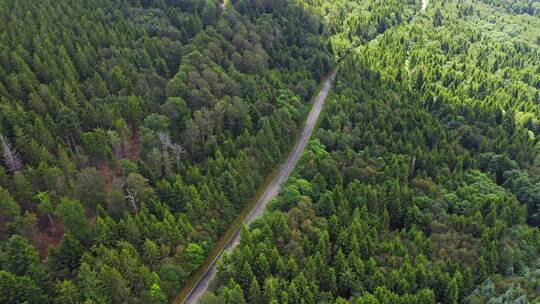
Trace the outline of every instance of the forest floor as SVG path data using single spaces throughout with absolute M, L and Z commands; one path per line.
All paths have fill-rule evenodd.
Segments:
M 40 256 L 43 259 L 47 258 L 49 246 L 58 246 L 62 240 L 64 235 L 64 231 L 60 219 L 54 215 L 52 218 L 55 229 L 52 228 L 49 220 L 43 215 L 38 220 L 38 231 L 33 238 L 37 240 L 37 245 Z M 92 164 L 98 171 L 105 181 L 105 192 L 110 195 L 114 184 L 119 182 L 123 175 L 120 165 L 112 169 L 108 162 L 104 160 L 99 160 Z M 138 161 L 140 149 L 140 141 L 138 129 L 132 129 L 131 135 L 127 141 L 118 148 L 116 157 L 119 159 L 128 159 L 134 162 Z M 87 212 L 86 216 L 92 226 L 94 226 L 96 218 L 95 214 L 91 212 Z
M 38 221 L 38 231 L 36 235 L 38 247 L 40 258 L 45 259 L 48 254 L 48 250 L 49 246 L 58 246 L 63 239 L 64 231 L 62 224 L 59 218 L 55 216 L 53 218 L 55 229 L 54 234 L 51 230 L 50 224 L 46 216 L 41 216 Z

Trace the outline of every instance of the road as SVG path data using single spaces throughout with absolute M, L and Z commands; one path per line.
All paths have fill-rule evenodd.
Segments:
M 288 178 L 294 169 L 313 132 L 322 109 L 323 105 L 335 79 L 336 70 L 333 70 L 322 84 L 319 94 L 316 99 L 304 126 L 303 130 L 293 149 L 281 167 L 278 173 L 267 186 L 264 192 L 260 197 L 256 204 L 244 219 L 245 224 L 249 224 L 263 213 L 266 206 L 279 192 L 281 186 Z M 230 253 L 238 244 L 240 240 L 240 232 L 241 226 L 235 230 L 231 238 L 225 244 L 224 248 L 215 258 L 184 299 L 178 302 L 184 304 L 196 304 L 200 298 L 207 290 L 216 273 L 216 266 L 224 251 Z M 422 0 L 422 10 L 425 11 L 429 3 L 429 0 Z M 223 9 L 227 0 L 222 0 L 221 5 Z
M 303 130 L 294 147 L 281 167 L 279 171 L 267 186 L 266 190 L 262 194 L 254 207 L 244 219 L 244 223 L 249 224 L 263 213 L 266 206 L 279 192 L 281 186 L 288 178 L 294 169 L 302 154 L 312 134 L 323 106 L 325 100 L 332 86 L 337 71 L 333 70 L 322 84 L 319 94 L 316 98 L 310 113 L 305 123 Z M 238 244 L 240 240 L 240 233 L 241 227 L 239 227 L 225 245 L 224 250 L 217 256 L 181 303 L 190 304 L 196 304 L 200 298 L 207 290 L 209 285 L 216 273 L 216 266 L 218 261 L 225 251 L 230 253 Z

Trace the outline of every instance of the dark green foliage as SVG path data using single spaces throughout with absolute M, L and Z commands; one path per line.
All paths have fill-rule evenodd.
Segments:
M 211 247 L 253 195 L 265 176 L 290 147 L 307 112 L 307 104 L 318 83 L 334 64 L 322 23 L 313 11 L 287 1 L 233 3 L 223 10 L 217 1 L 73 1 L 63 2 L 27 0 L 14 2 L 0 0 L 0 68 L 0 210 L 0 256 L 14 234 L 21 235 L 41 253 L 32 263 L 50 271 L 51 277 L 24 277 L 29 274 L 2 260 L 0 265 L 7 282 L 15 286 L 5 302 L 76 303 L 89 300 L 98 303 L 162 303 L 170 300 L 193 271 L 202 264 Z M 236 301 L 239 291 L 233 288 L 232 301 Z M 34 293 L 35 298 L 26 298 L 27 291 Z
M 224 10 L 216 0 L 148 1 L 16 1 L 0 0 L 0 153 L 0 303 L 167 303 L 180 289 L 293 142 L 307 112 L 307 102 L 337 58 L 345 58 L 315 139 L 310 143 L 296 171 L 263 219 L 243 231 L 241 245 L 219 265 L 216 293 L 205 296 L 206 303 L 495 303 L 538 299 L 540 192 L 540 158 L 538 154 L 540 77 L 538 5 L 533 1 L 430 1 L 427 11 L 420 11 L 420 1 L 379 0 L 229 1 Z
M 7 242 L 0 255 L 0 264 L 4 270 L 0 271 L 0 300 L 5 303 L 27 302 L 28 303 L 41 303 L 48 300 L 44 289 L 48 289 L 47 283 L 48 279 L 45 267 L 41 263 L 38 254 L 33 246 L 28 243 L 25 239 L 18 235 L 13 235 Z
M 421 12 L 408 24 L 391 28 L 371 42 L 357 49 L 341 66 L 316 137 L 307 148 L 293 176 L 284 186 L 268 213 L 243 232 L 239 247 L 221 261 L 212 295 L 219 301 L 229 296 L 232 284 L 239 284 L 247 300 L 257 285 L 262 287 L 262 303 L 521 303 L 538 301 L 538 257 L 540 253 L 537 190 L 539 176 L 538 139 L 528 117 L 538 117 L 538 88 L 529 79 L 539 69 L 539 50 L 529 38 L 527 21 L 539 27 L 538 19 L 517 18 L 481 3 L 450 1 L 435 3 L 430 2 L 427 12 Z M 513 26 L 520 34 L 513 41 L 506 40 L 507 28 Z M 244 269 L 253 269 L 255 281 L 247 281 Z M 465 16 L 464 10 L 482 12 Z M 512 26 L 500 21 L 511 19 Z M 487 21 L 497 25 L 488 29 Z M 332 5 L 311 1 L 324 7 Z M 355 17 L 363 12 L 350 11 Z
M 42 291 L 31 279 L 25 276 L 17 276 L 5 271 L 0 271 L 0 300 L 3 303 L 18 303 L 22 302 L 27 303 L 36 303 L 34 304 L 42 303 L 47 300 Z

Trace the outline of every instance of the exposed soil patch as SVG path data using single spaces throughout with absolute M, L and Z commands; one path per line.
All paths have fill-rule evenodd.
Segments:
M 131 135 L 127 142 L 119 147 L 117 155 L 117 159 L 129 159 L 132 161 L 138 161 L 140 149 L 140 145 L 139 130 L 133 126 Z
M 60 219 L 54 215 L 50 218 L 44 214 L 38 217 L 37 230 L 34 236 L 39 254 L 42 259 L 46 259 L 49 246 L 58 246 L 62 241 L 64 234 L 64 229 Z M 108 196 L 112 190 L 112 186 L 122 178 L 123 172 L 119 166 L 112 168 L 106 160 L 97 160 L 92 163 L 98 170 L 100 174 L 105 180 L 105 192 Z M 127 142 L 116 149 L 116 157 L 119 159 L 128 159 L 135 162 L 139 159 L 140 143 L 139 133 L 137 128 L 132 128 L 131 135 Z M 95 226 L 96 215 L 91 212 L 87 212 L 86 217 L 92 227 Z
M 39 254 L 42 259 L 46 259 L 48 252 L 48 248 L 50 245 L 55 246 L 59 245 L 63 237 L 64 233 L 64 229 L 60 219 L 54 216 L 51 217 L 54 227 L 55 228 L 51 227 L 51 222 L 47 216 L 43 215 L 38 219 L 37 227 L 38 231 L 36 236 L 37 245 Z

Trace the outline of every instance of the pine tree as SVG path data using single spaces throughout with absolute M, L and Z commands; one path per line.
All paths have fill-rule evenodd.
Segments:
M 450 304 L 456 304 L 458 303 L 459 293 L 459 288 L 455 277 L 450 280 L 450 281 L 445 291 L 445 303 Z

